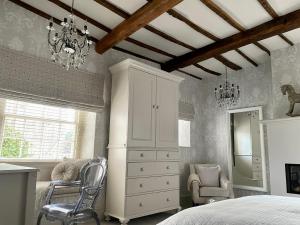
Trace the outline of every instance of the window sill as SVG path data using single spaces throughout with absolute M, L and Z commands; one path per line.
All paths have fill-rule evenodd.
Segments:
M 42 163 L 40 164 L 46 163 L 44 164 L 51 163 L 58 163 L 64 161 L 62 160 L 55 160 L 39 159 L 12 159 L 0 158 L 0 163 Z

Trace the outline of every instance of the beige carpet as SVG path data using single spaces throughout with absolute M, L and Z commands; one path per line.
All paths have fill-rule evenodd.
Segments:
M 168 212 L 169 213 L 161 213 L 148 216 L 131 220 L 128 224 L 129 225 L 155 225 L 160 222 L 162 221 L 173 214 Z M 109 222 L 103 221 L 101 221 L 101 225 L 118 225 L 120 224 L 119 221 L 115 220 L 113 220 Z

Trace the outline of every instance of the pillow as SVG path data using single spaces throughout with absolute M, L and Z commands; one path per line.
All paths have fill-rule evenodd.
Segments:
M 198 165 L 197 167 L 196 165 L 196 170 L 201 182 L 202 187 L 203 186 L 210 187 L 218 187 L 220 186 L 219 179 L 219 168 L 218 166 L 210 167 L 206 167 Z
M 80 178 L 80 171 L 83 165 L 85 165 L 88 161 L 89 163 L 90 159 L 70 159 L 64 158 L 64 162 L 67 162 L 77 167 L 78 171 L 78 173 L 76 179 L 77 180 L 81 179 Z
M 59 180 L 68 181 L 66 182 L 74 181 L 77 179 L 79 171 L 77 167 L 73 164 L 69 162 L 60 162 L 62 163 L 58 163 L 54 168 L 51 175 L 51 179 L 54 180 Z

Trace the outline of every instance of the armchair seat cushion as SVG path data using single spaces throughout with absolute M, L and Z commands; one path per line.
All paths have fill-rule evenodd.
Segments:
M 205 197 L 229 197 L 230 192 L 229 191 L 228 189 L 217 187 L 201 187 L 200 190 L 200 196 Z

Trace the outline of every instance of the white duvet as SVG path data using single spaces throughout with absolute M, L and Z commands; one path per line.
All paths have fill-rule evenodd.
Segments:
M 184 210 L 168 218 L 157 225 L 300 225 L 300 198 L 273 196 L 250 196 L 236 199 L 226 200 L 202 206 L 195 207 Z

